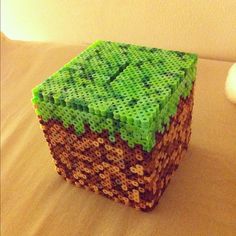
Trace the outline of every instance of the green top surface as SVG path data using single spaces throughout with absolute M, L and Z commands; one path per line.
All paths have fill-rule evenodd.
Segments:
M 168 119 L 176 110 L 178 100 L 180 96 L 187 96 L 192 86 L 192 82 L 195 78 L 195 65 L 198 57 L 194 54 L 186 53 L 119 43 L 101 41 L 97 41 L 51 76 L 41 84 L 33 89 L 33 103 L 38 105 L 38 113 L 43 119 L 54 118 L 63 121 L 65 125 L 73 124 L 79 134 L 84 131 L 80 124 L 79 127 L 75 120 L 81 115 L 80 123 L 88 123 L 93 128 L 96 122 L 98 123 L 94 130 L 99 132 L 103 129 L 108 129 L 112 138 L 117 131 L 123 134 L 123 139 L 128 141 L 132 147 L 135 144 L 142 144 L 145 150 L 150 150 L 154 143 L 153 136 L 156 131 L 160 131 L 164 125 L 168 123 Z M 71 115 L 74 111 L 73 117 L 69 117 L 65 118 L 63 114 L 57 114 L 58 107 L 62 112 L 63 108 L 69 108 L 63 112 Z M 47 116 L 45 113 L 51 108 L 51 112 Z M 147 135 L 143 138 L 142 131 Z M 137 130 L 138 132 L 142 137 L 138 137 Z

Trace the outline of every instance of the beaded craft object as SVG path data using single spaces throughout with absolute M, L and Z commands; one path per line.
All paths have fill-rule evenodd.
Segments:
M 107 197 L 142 210 L 147 211 L 154 208 L 168 183 L 173 172 L 177 168 L 183 153 L 187 148 L 191 133 L 190 129 L 193 103 L 193 87 L 196 74 L 197 55 L 193 54 L 112 42 L 97 41 L 38 86 L 33 89 L 33 97 L 32 101 L 34 105 L 57 168 L 58 173 L 78 186 L 82 186 Z

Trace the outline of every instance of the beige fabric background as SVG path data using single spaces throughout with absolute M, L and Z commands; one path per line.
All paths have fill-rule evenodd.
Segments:
M 2 153 L 1 160 L 1 232 L 3 236 L 21 236 L 34 235 L 45 236 L 49 235 L 62 236 L 155 236 L 159 235 L 202 236 L 236 236 L 236 230 L 236 170 L 236 106 L 227 101 L 224 95 L 224 83 L 226 75 L 231 63 L 204 59 L 199 60 L 195 94 L 195 101 L 192 128 L 192 137 L 189 150 L 155 210 L 149 213 L 140 212 L 109 200 L 83 189 L 77 188 L 66 182 L 55 172 L 49 151 L 31 104 L 31 89 L 81 51 L 81 47 L 11 41 L 4 38 L 2 48 L 2 88 L 1 138 Z
M 78 45 L 90 43 L 97 39 L 101 39 L 133 43 L 149 46 L 187 51 L 192 51 L 197 53 L 202 57 L 207 58 L 236 61 L 236 0 L 88 0 L 11 0 L 1 0 L 2 23 L 2 31 L 11 38 L 23 40 L 44 41 L 48 41 L 73 44 Z

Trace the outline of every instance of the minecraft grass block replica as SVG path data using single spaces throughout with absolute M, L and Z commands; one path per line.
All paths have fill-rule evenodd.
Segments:
M 33 102 L 44 133 L 54 159 L 58 173 L 77 186 L 81 186 L 112 199 L 145 211 L 152 209 L 157 204 L 173 173 L 178 166 L 184 152 L 188 147 L 191 131 L 190 127 L 193 102 L 193 87 L 196 74 L 197 55 L 179 52 L 119 43 L 97 41 L 42 83 L 33 89 Z

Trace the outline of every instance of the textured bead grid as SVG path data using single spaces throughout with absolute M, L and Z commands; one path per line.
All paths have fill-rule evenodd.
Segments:
M 187 150 L 191 132 L 191 123 L 193 103 L 193 87 L 196 75 L 196 68 L 197 56 L 193 54 L 112 42 L 97 41 L 38 86 L 33 89 L 33 103 L 46 139 L 49 145 L 58 173 L 66 179 L 77 186 L 81 186 L 114 200 L 144 211 L 148 211 L 154 208 L 168 184 L 173 173 L 177 168 L 185 150 Z

